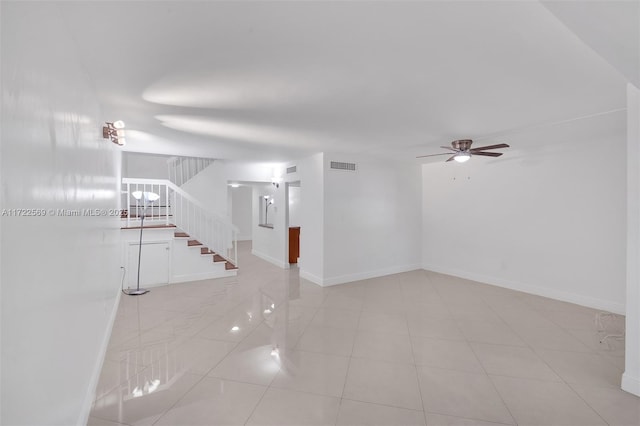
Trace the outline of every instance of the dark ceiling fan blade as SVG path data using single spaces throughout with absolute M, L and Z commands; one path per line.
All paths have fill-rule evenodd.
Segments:
M 454 160 L 454 159 L 457 155 L 458 154 L 454 154 L 454 155 L 450 157 L 450 158 L 445 161 L 446 162 L 448 162 Z
M 428 155 L 417 156 L 416 158 L 421 158 L 437 156 L 446 155 L 451 155 L 451 153 L 442 153 L 438 154 L 434 154 Z
M 511 147 L 507 144 L 506 144 L 502 143 L 504 144 L 499 144 L 487 146 L 480 147 L 474 148 L 471 149 L 470 152 L 487 150 L 489 149 L 493 149 L 506 148 Z
M 472 155 L 487 156 L 494 157 L 498 157 L 502 155 L 503 155 L 503 153 L 489 152 L 472 152 Z

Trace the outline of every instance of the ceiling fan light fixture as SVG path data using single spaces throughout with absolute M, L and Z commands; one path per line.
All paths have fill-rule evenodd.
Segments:
M 454 158 L 454 159 L 456 162 L 463 163 L 467 161 L 471 158 L 471 155 L 468 153 L 464 152 L 456 154 Z

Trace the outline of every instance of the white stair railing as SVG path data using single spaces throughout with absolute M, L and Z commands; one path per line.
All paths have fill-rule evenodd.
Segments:
M 215 161 L 208 158 L 184 157 L 171 157 L 167 162 L 168 166 L 169 180 L 178 186 L 181 186 Z
M 126 200 L 122 205 L 129 206 L 126 221 L 126 227 L 140 226 L 140 218 L 143 212 L 143 205 L 131 195 L 134 191 L 153 192 L 160 195 L 160 199 L 147 208 L 145 213 L 145 225 L 173 225 L 185 232 L 211 250 L 237 266 L 237 242 L 238 228 L 227 219 L 215 213 L 202 203 L 172 182 L 162 179 L 149 179 L 123 178 L 123 196 Z

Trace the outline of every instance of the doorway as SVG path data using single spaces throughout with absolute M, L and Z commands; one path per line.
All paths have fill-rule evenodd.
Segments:
M 287 232 L 288 240 L 287 248 L 288 261 L 290 266 L 297 266 L 300 255 L 300 248 L 301 228 L 300 217 L 301 195 L 301 188 L 300 181 L 286 183 L 287 197 Z

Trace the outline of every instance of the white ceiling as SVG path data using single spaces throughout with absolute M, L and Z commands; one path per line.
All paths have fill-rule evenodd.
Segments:
M 441 151 L 437 147 L 453 139 L 470 138 L 489 143 L 504 142 L 507 132 L 625 108 L 625 77 L 563 23 L 549 8 L 538 2 L 250 2 L 131 1 L 127 2 L 63 2 L 60 9 L 77 43 L 80 57 L 95 85 L 107 120 L 123 119 L 127 124 L 127 150 L 175 155 L 191 155 L 249 161 L 286 161 L 321 151 L 365 152 L 390 158 L 412 160 L 416 155 Z

